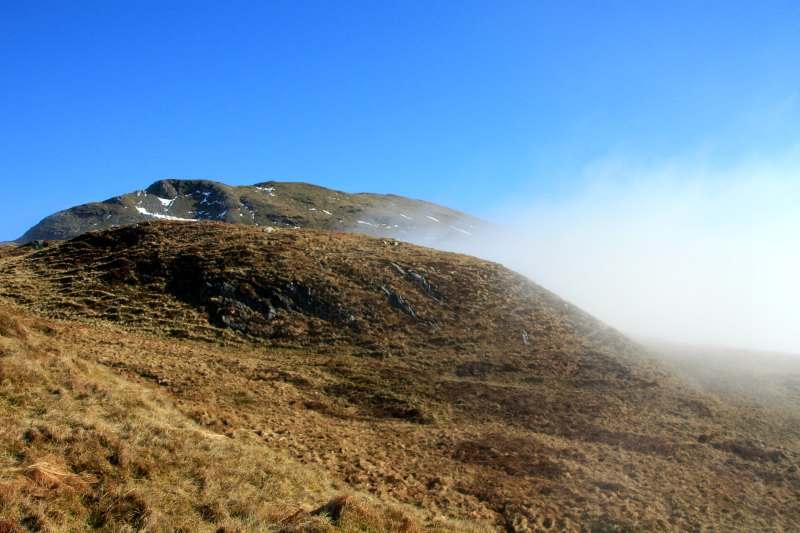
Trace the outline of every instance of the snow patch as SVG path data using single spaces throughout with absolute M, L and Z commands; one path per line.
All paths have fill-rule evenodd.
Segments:
M 159 219 L 177 221 L 196 221 L 196 219 L 191 219 L 176 217 L 173 216 L 149 212 L 146 208 L 140 207 L 136 207 L 136 209 L 139 213 L 143 215 L 148 216 Z
M 426 215 L 426 219 L 427 218 L 437 223 L 438 223 L 441 221 L 436 218 L 428 215 Z

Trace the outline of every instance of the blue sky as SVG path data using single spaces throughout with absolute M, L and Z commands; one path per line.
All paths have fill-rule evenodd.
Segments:
M 800 2 L 687 2 L 459 1 L 410 2 L 200 2 L 1 2 L 0 8 L 0 181 L 5 200 L 0 215 L 0 240 L 10 239 L 55 210 L 141 188 L 162 177 L 204 177 L 236 184 L 266 179 L 300 179 L 349 191 L 391 192 L 424 198 L 487 217 L 511 198 L 566 198 L 579 188 L 593 162 L 619 156 L 644 161 L 701 153 L 712 166 L 734 164 L 737 159 L 782 149 L 800 142 Z

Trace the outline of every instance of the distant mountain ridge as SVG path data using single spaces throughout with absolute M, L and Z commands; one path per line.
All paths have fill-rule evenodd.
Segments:
M 208 180 L 163 179 L 146 188 L 103 201 L 80 205 L 50 215 L 28 230 L 17 242 L 26 243 L 35 240 L 66 240 L 90 231 L 106 229 L 152 220 L 210 220 L 270 228 L 305 228 L 359 232 L 375 236 L 383 236 L 434 244 L 438 241 L 470 237 L 473 232 L 487 224 L 479 219 L 439 205 L 395 195 L 361 193 L 351 194 L 306 183 L 269 181 L 247 186 L 232 186 Z

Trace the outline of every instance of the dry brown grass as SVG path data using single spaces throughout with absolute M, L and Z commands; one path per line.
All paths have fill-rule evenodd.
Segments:
M 46 338 L 40 334 L 18 335 L 26 329 L 20 315 L 2 309 L 0 316 L 12 334 L 3 333 L 3 343 L 17 345 L 15 355 L 0 357 L 0 523 L 7 531 L 78 531 L 95 528 L 112 531 L 279 531 L 391 531 L 401 524 L 407 532 L 424 530 L 414 512 L 380 504 L 364 496 L 333 500 L 336 492 L 325 472 L 303 466 L 244 431 L 234 431 L 230 438 L 200 427 L 178 411 L 167 396 L 148 387 L 128 381 L 100 365 L 82 358 L 71 345 L 55 339 L 65 330 Z M 439 528 L 444 531 L 462 529 L 444 521 Z M 313 511 L 333 499 L 324 510 L 337 510 L 333 514 Z
M 494 264 L 388 241 L 310 231 L 269 233 L 221 224 L 150 224 L 0 258 L 0 296 L 26 309 L 24 321 L 6 327 L 11 337 L 0 337 L 2 398 L 11 429 L 0 443 L 9 469 L 23 469 L 45 459 L 86 481 L 46 507 L 106 529 L 142 527 L 316 530 L 364 527 L 381 530 L 446 527 L 448 517 L 515 531 L 800 530 L 800 451 L 795 440 L 765 425 L 744 425 L 737 407 L 692 391 L 642 359 L 637 346 L 540 288 Z M 17 525 L 38 500 L 23 493 L 38 487 L 18 470 L 7 477 L 27 499 L 13 507 Z M 389 287 L 416 311 L 411 315 L 382 289 Z M 337 312 L 341 307 L 354 313 L 356 326 Z M 436 289 L 433 293 L 409 271 L 422 275 Z
M 27 335 L 27 331 L 19 322 L 12 318 L 12 316 L 0 310 L 0 336 L 5 337 L 26 339 Z

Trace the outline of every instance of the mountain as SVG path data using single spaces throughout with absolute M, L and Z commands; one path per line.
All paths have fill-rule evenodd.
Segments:
M 485 222 L 465 214 L 426 202 L 394 195 L 350 194 L 304 183 L 267 181 L 250 186 L 230 186 L 213 181 L 168 179 L 153 183 L 150 187 L 100 202 L 81 205 L 50 215 L 26 232 L 18 241 L 24 243 L 36 240 L 60 240 L 69 239 L 89 231 L 106 229 L 139 222 L 154 220 L 211 220 L 260 227 L 286 228 L 295 227 L 359 232 L 377 236 L 386 236 L 419 242 L 468 237 Z
M 755 531 L 800 529 L 800 428 L 771 425 L 762 413 L 699 391 L 679 380 L 641 346 L 529 280 L 495 263 L 384 238 L 312 229 L 277 229 L 212 222 L 155 221 L 85 234 L 66 242 L 0 248 L 0 385 L 0 444 L 5 456 L 0 477 L 0 517 L 13 527 L 80 529 L 75 523 L 111 530 L 274 531 Z

